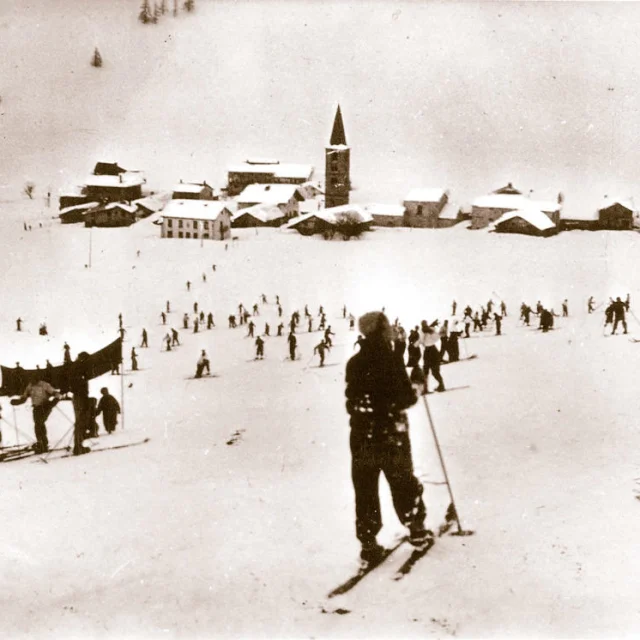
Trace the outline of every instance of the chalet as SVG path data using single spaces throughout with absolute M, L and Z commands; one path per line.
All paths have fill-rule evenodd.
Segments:
M 328 234 L 332 234 L 341 220 L 348 218 L 352 219 L 359 225 L 361 230 L 365 231 L 370 229 L 373 223 L 373 219 L 372 215 L 359 205 L 352 205 L 349 204 L 336 207 L 328 208 L 302 215 L 289 221 L 286 226 L 287 229 L 294 229 L 303 235 L 312 235 L 316 233 Z
M 301 185 L 310 181 L 314 170 L 313 166 L 305 164 L 282 163 L 274 159 L 249 159 L 244 162 L 228 167 L 228 179 L 227 194 L 234 197 L 239 194 L 248 186 L 252 184 L 284 184 Z
M 105 175 L 116 176 L 127 172 L 127 170 L 121 167 L 116 163 L 97 162 L 94 168 L 93 175 Z
M 276 206 L 282 211 L 284 218 L 289 219 L 297 215 L 299 211 L 298 203 L 304 199 L 296 185 L 282 184 L 251 184 L 244 189 L 240 195 L 236 198 L 238 209 L 243 209 L 258 205 Z
M 138 220 L 137 210 L 137 206 L 119 202 L 112 202 L 106 205 L 100 206 L 87 212 L 84 218 L 85 227 L 117 227 L 130 226 Z
M 116 175 L 93 175 L 89 176 L 85 183 L 85 193 L 90 200 L 95 200 L 107 202 L 113 202 L 132 201 L 142 198 L 142 186 L 146 181 L 140 172 L 127 172 Z
M 89 198 L 86 194 L 83 186 L 76 186 L 62 193 L 59 197 L 59 209 L 61 210 L 73 206 L 85 204 L 89 202 Z
M 403 203 L 405 208 L 404 219 L 404 226 L 419 227 L 436 228 L 438 218 L 447 203 L 449 195 L 447 191 L 439 188 L 419 188 L 411 190 L 405 198 Z
M 255 205 L 248 208 L 238 210 L 232 217 L 230 225 L 234 228 L 261 227 L 279 227 L 287 221 L 280 208 L 273 205 Z
M 88 211 L 99 206 L 99 203 L 95 202 L 81 204 L 73 206 L 70 206 L 60 210 L 59 215 L 62 224 L 69 224 L 83 222 Z
M 214 193 L 213 188 L 205 181 L 201 183 L 189 182 L 191 183 L 183 183 L 181 179 L 180 183 L 174 186 L 172 192 L 172 199 L 177 199 L 214 200 L 219 199 Z
M 139 218 L 145 218 L 156 212 L 161 210 L 164 206 L 164 201 L 160 198 L 162 197 L 148 196 L 131 202 L 132 205 L 136 206 Z
M 633 229 L 636 215 L 635 206 L 632 200 L 613 199 L 605 196 L 605 199 L 598 211 L 598 228 L 608 230 L 629 230 Z
M 495 231 L 502 233 L 516 233 L 542 237 L 548 237 L 557 233 L 559 228 L 548 218 L 550 217 L 541 211 L 530 208 L 518 210 L 505 213 L 495 221 Z
M 402 205 L 388 204 L 366 204 L 363 209 L 372 216 L 372 226 L 395 227 L 404 226 L 404 217 L 405 207 Z
M 519 193 L 494 193 L 477 198 L 472 202 L 471 222 L 471 229 L 477 229 L 484 228 L 501 217 L 505 213 L 525 209 L 541 210 L 556 226 L 559 222 L 562 205 L 560 195 L 557 201 L 550 201 L 534 200 L 524 196 Z
M 224 240 L 230 238 L 231 218 L 231 212 L 225 202 L 202 200 L 181 200 L 171 199 L 161 214 L 163 219 L 161 237 L 166 238 L 182 238 L 208 240 Z

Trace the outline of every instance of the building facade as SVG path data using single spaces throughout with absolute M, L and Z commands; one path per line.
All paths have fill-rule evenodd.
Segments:
M 302 185 L 311 180 L 314 170 L 313 166 L 306 164 L 284 163 L 274 159 L 249 159 L 244 162 L 229 167 L 228 174 L 227 195 L 232 196 L 237 196 L 248 186 L 254 184 L 279 184 Z
M 405 198 L 403 202 L 405 210 L 404 217 L 404 225 L 409 227 L 432 228 L 438 228 L 438 219 L 448 201 L 448 191 L 438 188 L 420 188 L 411 190 Z
M 161 238 L 170 238 L 212 240 L 225 240 L 230 238 L 231 220 L 231 213 L 224 202 L 200 200 L 171 200 L 162 212 L 163 219 L 161 233 Z

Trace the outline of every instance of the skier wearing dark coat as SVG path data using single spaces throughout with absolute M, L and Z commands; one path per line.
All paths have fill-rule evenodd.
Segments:
M 259 335 L 256 339 L 255 343 L 256 347 L 256 354 L 255 359 L 263 359 L 264 355 L 264 342 L 263 340 Z
M 426 387 L 430 371 L 438 383 L 436 391 L 440 392 L 445 391 L 444 383 L 440 371 L 440 353 L 437 347 L 439 336 L 433 326 L 429 326 L 424 319 L 421 324 L 422 333 L 420 341 L 424 349 L 423 356 L 423 367 L 425 375 L 425 392 L 427 387 Z
M 320 358 L 320 362 L 319 366 L 322 367 L 324 366 L 325 356 L 325 351 L 330 351 L 330 346 L 324 341 L 326 340 L 322 340 L 314 348 L 314 354 L 318 354 Z
M 423 488 L 414 474 L 406 409 L 415 404 L 417 398 L 401 361 L 393 352 L 391 345 L 391 329 L 387 318 L 382 312 L 369 312 L 359 319 L 359 329 L 364 338 L 359 352 L 350 358 L 346 368 L 346 407 L 350 417 L 350 446 L 352 458 L 352 479 L 355 493 L 356 535 L 362 546 L 361 559 L 365 562 L 374 562 L 381 556 L 383 549 L 377 542 L 376 537 L 382 526 L 379 493 L 379 475 L 384 472 L 392 494 L 393 503 L 400 522 L 409 528 L 411 543 L 418 547 L 426 545 L 434 535 L 424 528 L 426 510 L 422 498 Z
M 287 339 L 289 347 L 289 356 L 292 361 L 295 360 L 295 353 L 297 345 L 297 338 L 292 330 L 289 334 Z
M 98 403 L 95 415 L 98 416 L 102 413 L 104 426 L 107 433 L 111 433 L 115 430 L 117 423 L 117 416 L 121 411 L 120 406 L 116 399 L 111 395 L 109 394 L 107 386 L 100 389 L 102 396 Z
M 620 297 L 617 297 L 615 302 L 612 305 L 613 309 L 614 321 L 612 332 L 613 336 L 616 332 L 616 330 L 619 323 L 623 325 L 624 334 L 627 334 L 627 325 L 625 317 L 625 303 L 621 301 Z

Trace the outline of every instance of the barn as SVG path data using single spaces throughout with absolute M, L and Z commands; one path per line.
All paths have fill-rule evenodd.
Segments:
M 284 184 L 251 184 L 245 188 L 237 198 L 237 202 L 238 210 L 252 207 L 256 205 L 271 206 L 275 206 L 280 209 L 285 219 L 290 219 L 298 215 L 299 212 L 298 203 L 304 199 L 296 185 Z
M 180 182 L 172 188 L 172 199 L 189 199 L 214 200 L 218 199 L 218 195 L 215 194 L 213 189 L 205 180 L 201 183 L 193 182 L 184 182 L 180 179 Z
M 471 223 L 471 229 L 478 229 L 487 227 L 490 223 L 495 222 L 505 213 L 525 209 L 530 209 L 542 211 L 554 225 L 558 225 L 562 206 L 562 202 L 533 200 L 518 193 L 494 193 L 478 198 L 472 202 Z
M 501 233 L 516 233 L 541 237 L 548 237 L 557 233 L 558 228 L 543 211 L 528 208 L 505 213 L 495 221 L 495 231 Z
M 99 207 L 99 203 L 95 202 L 93 202 L 72 206 L 70 206 L 60 210 L 59 215 L 62 224 L 69 224 L 83 222 L 88 211 L 94 208 Z
M 606 198 L 598 210 L 598 228 L 606 230 L 629 230 L 633 229 L 636 215 L 634 202 L 630 199 L 625 200 Z
M 231 228 L 273 227 L 278 227 L 285 223 L 286 219 L 281 210 L 276 206 L 255 205 L 238 211 L 231 217 Z
M 113 202 L 104 206 L 100 206 L 87 212 L 84 218 L 85 227 L 117 227 L 130 226 L 136 222 L 138 218 L 136 206 L 120 202 Z
M 404 218 L 405 208 L 403 205 L 391 204 L 383 204 L 374 203 L 364 205 L 364 210 L 372 216 L 372 225 L 384 227 L 399 227 L 404 226 Z
M 407 195 L 403 202 L 405 210 L 404 217 L 404 222 L 405 226 L 413 227 L 434 228 L 438 226 L 438 218 L 447 203 L 449 196 L 448 191 L 438 188 L 417 188 L 411 190 Z

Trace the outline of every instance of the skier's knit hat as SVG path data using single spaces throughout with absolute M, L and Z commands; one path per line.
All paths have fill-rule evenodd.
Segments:
M 358 325 L 360 333 L 366 338 L 379 337 L 383 337 L 386 339 L 390 339 L 391 335 L 390 323 L 385 314 L 379 311 L 367 312 L 359 318 Z

